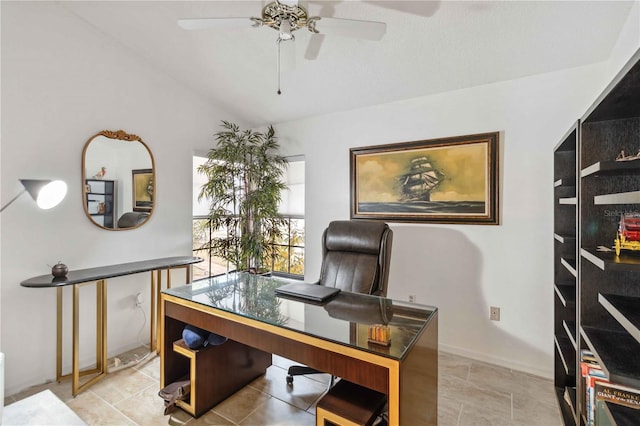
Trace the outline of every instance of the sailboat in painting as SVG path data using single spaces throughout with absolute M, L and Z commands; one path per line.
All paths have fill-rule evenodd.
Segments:
M 403 174 L 398 177 L 401 185 L 400 201 L 404 202 L 423 201 L 431 201 L 431 192 L 442 183 L 445 175 L 434 167 L 428 157 L 422 156 L 409 161 L 409 171 Z

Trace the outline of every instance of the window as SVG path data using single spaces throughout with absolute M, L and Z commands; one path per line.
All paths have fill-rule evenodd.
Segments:
M 290 157 L 287 170 L 283 177 L 289 189 L 281 194 L 281 201 L 279 212 L 285 220 L 285 224 L 282 229 L 282 237 L 273 243 L 278 254 L 273 260 L 269 260 L 271 270 L 276 274 L 302 278 L 304 274 L 304 251 L 305 233 L 304 210 L 305 188 L 304 180 L 305 174 L 305 166 L 304 159 L 300 157 Z M 206 200 L 198 201 L 199 190 L 206 181 L 206 177 L 197 172 L 197 167 L 207 161 L 206 155 L 194 155 L 193 160 L 193 255 L 201 257 L 206 261 L 193 265 L 194 280 L 222 274 L 235 269 L 235 265 L 228 264 L 225 260 L 211 255 L 209 249 L 203 249 L 215 235 L 208 222 L 209 202 Z M 224 235 L 226 230 L 218 230 L 214 232 Z
M 193 205 L 192 209 L 193 213 L 193 255 L 204 258 L 204 262 L 193 265 L 193 279 L 205 278 L 226 273 L 227 269 L 227 261 L 218 257 L 212 256 L 209 249 L 203 249 L 201 248 L 207 246 L 213 235 L 213 231 L 209 225 L 208 217 L 209 209 L 209 204 L 208 200 L 197 201 L 202 186 L 206 183 L 206 177 L 197 171 L 198 166 L 204 164 L 207 160 L 206 156 L 193 156 Z M 235 265 L 229 265 L 229 270 L 235 269 Z M 224 233 L 224 230 L 218 230 L 217 233 Z

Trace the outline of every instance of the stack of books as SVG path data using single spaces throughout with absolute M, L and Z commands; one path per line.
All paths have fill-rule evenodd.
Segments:
M 621 424 L 640 425 L 640 390 L 615 383 L 609 381 L 593 353 L 587 350 L 580 350 L 580 366 L 583 388 L 585 390 L 584 397 L 586 412 L 587 426 L 623 426 Z

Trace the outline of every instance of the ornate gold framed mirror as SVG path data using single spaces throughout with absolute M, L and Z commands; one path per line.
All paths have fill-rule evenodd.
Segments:
M 125 230 L 138 228 L 149 220 L 155 208 L 155 163 L 151 150 L 139 136 L 120 130 L 114 131 L 104 130 L 89 138 L 84 147 L 82 157 L 83 206 L 87 216 L 96 226 L 108 230 Z

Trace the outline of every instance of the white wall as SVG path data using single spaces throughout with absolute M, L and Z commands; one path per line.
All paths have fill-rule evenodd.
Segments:
M 349 148 L 495 131 L 501 131 L 500 190 L 501 225 L 495 226 L 404 224 L 390 222 L 394 235 L 388 297 L 407 300 L 410 293 L 416 295 L 419 303 L 436 305 L 439 309 L 439 341 L 440 349 L 551 378 L 553 374 L 553 205 L 553 177 L 552 148 L 585 111 L 640 46 L 640 2 L 636 1 L 608 60 L 599 64 L 346 112 L 279 124 L 276 128 L 286 154 L 304 154 L 306 162 L 306 278 L 311 279 L 320 273 L 320 234 L 330 220 L 349 218 Z M 489 321 L 489 306 L 501 307 L 501 322 Z
M 619 71 L 628 61 L 640 45 L 640 0 L 635 0 L 628 17 L 621 30 L 616 43 L 613 48 L 609 58 L 606 63 L 606 71 L 602 85 L 604 89 Z
M 191 255 L 191 197 L 192 151 L 209 149 L 222 118 L 237 121 L 242 127 L 246 124 L 218 109 L 129 53 L 123 46 L 114 43 L 53 2 L 2 2 L 2 135 L 1 191 L 3 204 L 21 190 L 18 178 L 62 178 L 69 184 L 69 192 L 62 204 L 49 211 L 40 211 L 29 197 L 24 195 L 2 213 L 1 257 L 1 351 L 6 353 L 6 395 L 55 377 L 56 332 L 55 289 L 25 289 L 18 284 L 29 277 L 50 273 L 49 266 L 61 259 L 71 270 L 175 255 Z M 155 214 L 144 226 L 135 230 L 114 232 L 100 229 L 89 221 L 82 208 L 81 153 L 87 139 L 103 129 L 125 131 L 139 135 L 153 151 L 157 173 L 157 202 Z M 142 313 L 134 307 L 134 294 L 142 292 L 149 317 L 149 273 L 108 280 L 108 347 L 110 356 L 138 345 L 138 332 L 144 324 Z M 95 306 L 94 289 L 82 286 L 81 311 L 81 358 L 85 364 L 94 359 Z M 65 326 L 64 365 L 68 373 L 70 364 L 69 321 Z M 146 324 L 139 340 L 149 340 Z M 70 320 L 67 297 L 65 322 Z
M 349 148 L 495 131 L 501 131 L 500 179 L 501 183 L 501 226 L 460 225 L 390 224 L 394 234 L 388 297 L 407 300 L 409 294 L 416 294 L 418 303 L 437 305 L 440 313 L 439 340 L 441 349 L 550 377 L 552 372 L 553 330 L 552 254 L 549 249 L 552 239 L 552 148 L 595 97 L 594 88 L 601 81 L 604 65 L 581 68 L 352 111 L 279 124 L 276 130 L 288 153 L 304 153 L 306 161 L 306 277 L 311 279 L 319 274 L 320 234 L 330 220 L 349 218 Z M 489 322 L 489 306 L 501 307 L 501 322 Z

